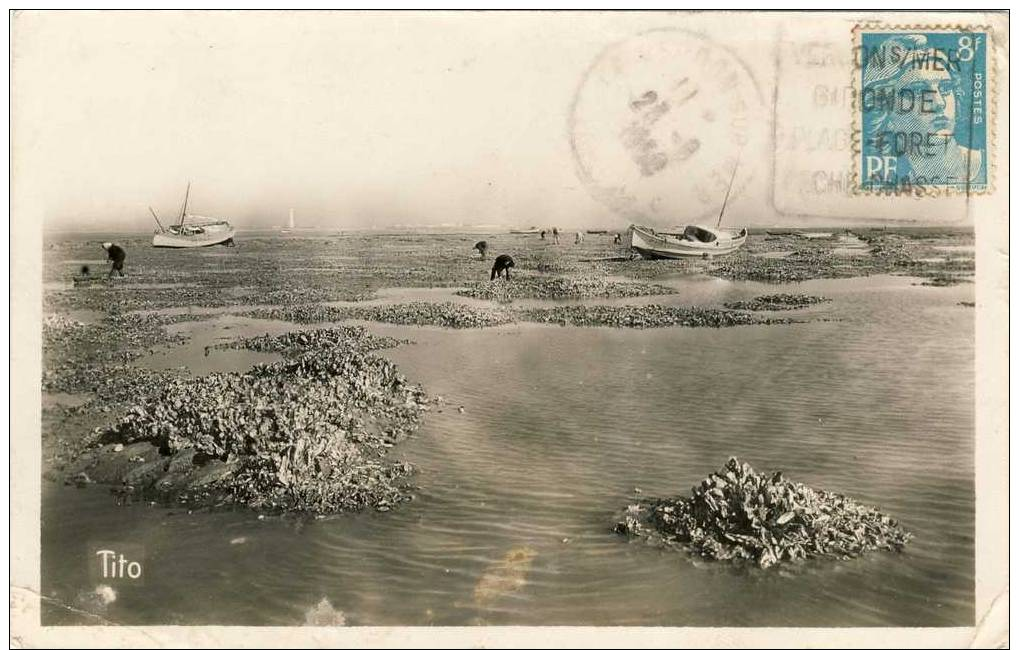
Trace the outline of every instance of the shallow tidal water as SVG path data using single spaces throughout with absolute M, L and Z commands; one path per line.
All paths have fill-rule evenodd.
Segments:
M 779 291 L 829 296 L 834 301 L 781 316 L 821 315 L 836 320 L 791 325 L 701 329 L 620 330 L 519 324 L 481 330 L 449 330 L 369 324 L 372 331 L 415 341 L 383 353 L 445 405 L 434 407 L 415 436 L 390 453 L 417 466 L 415 499 L 388 513 L 369 512 L 318 519 L 258 516 L 244 511 L 194 513 L 140 504 L 117 506 L 105 487 L 79 489 L 43 481 L 43 623 L 301 625 L 323 602 L 351 625 L 957 626 L 973 624 L 974 518 L 974 310 L 957 303 L 973 300 L 973 285 L 942 288 L 916 286 L 910 277 L 874 277 L 779 286 L 694 278 L 674 281 L 684 302 L 719 302 Z M 683 494 L 732 455 L 814 487 L 845 493 L 900 520 L 916 536 L 901 554 L 878 552 L 851 561 L 811 561 L 765 571 L 697 560 L 616 535 L 611 529 L 627 504 L 642 496 Z M 100 582 L 87 571 L 88 547 L 97 542 L 134 545 L 144 551 L 144 583 Z M 214 370 L 218 352 L 201 356 L 202 346 L 223 337 L 262 333 L 254 323 L 228 318 L 179 326 L 203 328 L 178 357 L 151 362 L 164 368 L 201 357 Z M 73 612 L 101 584 L 111 585 L 98 620 Z M 224 362 L 227 370 L 251 359 L 235 356 Z

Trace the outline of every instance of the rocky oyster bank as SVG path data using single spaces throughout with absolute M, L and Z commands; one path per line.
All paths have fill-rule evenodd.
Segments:
M 727 302 L 723 305 L 729 309 L 752 311 L 778 311 L 802 309 L 813 305 L 830 302 L 829 298 L 800 294 L 787 294 L 781 293 L 755 297 L 749 300 Z
M 526 320 L 564 326 L 603 326 L 642 329 L 666 327 L 711 327 L 716 328 L 752 325 L 789 324 L 795 321 L 778 318 L 763 318 L 733 310 L 695 307 L 681 307 L 651 304 L 647 305 L 608 306 L 598 305 L 569 305 L 543 309 L 532 309 L 521 312 Z
M 620 282 L 594 278 L 564 276 L 552 277 L 523 276 L 517 276 L 512 282 L 472 282 L 466 287 L 455 292 L 459 296 L 499 302 L 511 302 L 516 299 L 573 299 L 596 298 L 626 298 L 672 294 L 676 291 L 668 286 L 638 282 Z
M 444 303 L 411 302 L 392 305 L 374 305 L 354 307 L 313 304 L 298 305 L 247 312 L 248 317 L 306 323 L 332 322 L 344 320 L 361 320 L 382 322 L 401 325 L 434 326 L 456 329 L 491 327 L 502 325 L 513 321 L 514 317 L 508 310 L 481 308 L 448 302 Z
M 875 550 L 901 550 L 912 536 L 890 517 L 840 494 L 819 490 L 785 479 L 780 471 L 770 475 L 757 472 L 748 464 L 731 457 L 721 471 L 711 474 L 692 490 L 692 497 L 648 500 L 628 506 L 624 520 L 615 525 L 618 533 L 646 538 L 650 541 L 686 548 L 697 555 L 710 559 L 754 562 L 763 569 L 784 561 L 820 557 L 847 559 Z
M 426 407 L 422 389 L 407 382 L 391 361 L 370 353 L 374 350 L 395 345 L 395 340 L 375 337 L 358 327 L 342 327 L 252 341 L 252 348 L 284 350 L 287 360 L 256 366 L 247 373 L 217 373 L 202 377 L 175 378 L 134 405 L 119 422 L 100 433 L 98 443 L 68 468 L 69 479 L 77 483 L 96 482 L 121 484 L 121 491 L 200 505 L 232 503 L 270 511 L 293 510 L 326 513 L 372 507 L 383 510 L 406 498 L 405 481 L 411 470 L 409 464 L 385 460 L 387 449 L 416 428 Z

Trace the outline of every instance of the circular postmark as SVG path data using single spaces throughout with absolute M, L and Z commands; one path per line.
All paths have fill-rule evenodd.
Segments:
M 578 175 L 595 198 L 622 217 L 665 225 L 700 220 L 717 214 L 731 180 L 733 197 L 751 184 L 756 170 L 741 153 L 756 151 L 763 128 L 754 128 L 764 109 L 760 90 L 745 64 L 725 48 L 697 34 L 680 29 L 660 29 L 642 33 L 606 47 L 585 72 L 569 110 L 568 124 L 570 143 Z

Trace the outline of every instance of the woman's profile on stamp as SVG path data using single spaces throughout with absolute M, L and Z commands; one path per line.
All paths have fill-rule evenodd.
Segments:
M 975 113 L 984 83 L 982 73 L 966 63 L 973 60 L 973 36 L 960 36 L 957 50 L 934 46 L 925 34 L 891 34 L 863 51 L 861 104 L 862 122 L 863 185 L 869 189 L 914 186 L 982 186 L 986 175 L 983 137 L 975 141 L 973 137 L 975 126 L 983 133 L 983 111 Z

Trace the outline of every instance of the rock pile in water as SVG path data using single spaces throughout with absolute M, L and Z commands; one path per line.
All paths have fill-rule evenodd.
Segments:
M 559 274 L 574 273 L 581 269 L 577 262 L 571 260 L 560 258 L 541 259 L 535 263 L 534 267 L 539 273 L 552 274 Z
M 374 321 L 402 325 L 435 326 L 458 329 L 490 327 L 508 323 L 514 320 L 513 314 L 504 310 L 481 308 L 449 302 L 443 303 L 412 302 L 400 304 L 353 306 L 306 305 L 258 310 L 243 314 L 250 317 L 306 323 L 331 322 L 346 320 L 357 320 Z
M 332 287 L 304 287 L 286 286 L 282 287 L 269 285 L 260 287 L 248 294 L 237 296 L 233 302 L 254 305 L 297 306 L 313 302 L 342 301 L 359 302 L 374 299 L 374 292 L 362 290 L 356 288 Z
M 859 237 L 870 245 L 869 251 L 872 256 L 893 262 L 908 263 L 912 260 L 907 243 L 908 241 L 905 237 L 885 234 L 877 236 L 864 234 Z
M 278 352 L 288 356 L 300 356 L 312 349 L 336 346 L 356 346 L 361 353 L 393 348 L 410 342 L 408 340 L 374 335 L 362 326 L 347 325 L 321 329 L 314 329 L 287 333 L 277 336 L 265 335 L 217 344 L 217 348 L 246 349 L 261 352 Z
M 676 292 L 667 286 L 638 282 L 618 282 L 597 278 L 522 276 L 514 276 L 514 280 L 507 282 L 481 282 L 472 284 L 456 292 L 457 295 L 479 299 L 503 302 L 526 298 L 549 299 L 620 298 L 671 294 Z
M 45 335 L 57 337 L 61 336 L 67 331 L 80 329 L 84 327 L 83 323 L 66 315 L 57 313 L 46 316 L 43 321 L 43 331 Z
M 102 388 L 118 381 L 118 375 L 125 365 L 142 356 L 145 349 L 159 345 L 172 345 L 182 343 L 187 338 L 179 334 L 169 335 L 163 327 L 164 322 L 175 317 L 133 314 L 111 314 L 95 324 L 86 324 L 61 315 L 56 315 L 46 319 L 43 326 L 43 366 L 42 387 L 45 391 L 76 393 L 102 392 Z
M 791 319 L 767 319 L 741 312 L 722 309 L 691 308 L 651 304 L 647 305 L 601 306 L 569 305 L 543 309 L 525 310 L 523 314 L 524 319 L 536 322 L 575 326 L 605 326 L 641 329 L 667 327 L 728 327 L 744 325 L 792 323 Z
M 369 507 L 386 510 L 404 498 L 403 480 L 411 471 L 409 464 L 385 462 L 386 449 L 415 429 L 426 406 L 422 391 L 401 376 L 393 363 L 369 352 L 392 343 L 349 329 L 291 334 L 277 346 L 294 346 L 287 361 L 257 366 L 245 374 L 221 373 L 168 380 L 162 390 L 134 405 L 122 419 L 105 433 L 102 443 L 135 454 L 135 443 L 146 442 L 158 448 L 161 455 L 140 467 L 150 470 L 122 478 L 130 485 L 176 495 L 190 502 L 209 500 L 242 504 L 259 509 L 331 512 Z M 204 467 L 211 464 L 217 467 L 212 480 Z M 204 477 L 196 483 L 190 475 L 192 469 Z M 278 347 L 264 341 L 262 348 Z M 88 461 L 79 471 L 89 472 Z
M 831 249 L 817 249 L 809 248 L 794 251 L 785 257 L 775 258 L 756 256 L 745 253 L 738 253 L 712 261 L 711 274 L 733 280 L 748 280 L 772 283 L 789 283 L 822 278 L 841 278 L 868 275 L 884 270 L 874 266 L 867 257 L 857 260 L 836 256 Z
M 350 318 L 348 308 L 311 303 L 309 304 L 298 304 L 259 309 L 241 313 L 243 317 L 273 320 L 281 320 L 305 324 L 340 321 Z
M 972 282 L 973 280 L 958 274 L 948 273 L 933 271 L 928 271 L 917 274 L 921 277 L 925 278 L 920 284 L 924 286 L 943 287 L 954 286 L 959 284 Z
M 842 241 L 836 238 L 791 242 L 793 250 L 783 257 L 772 257 L 755 254 L 767 251 L 770 246 L 755 242 L 750 250 L 745 250 L 713 260 L 707 273 L 733 280 L 749 280 L 773 283 L 789 283 L 824 278 L 846 278 L 885 274 L 906 275 L 925 278 L 934 286 L 946 286 L 967 281 L 965 277 L 975 271 L 973 256 L 963 253 L 946 256 L 937 249 L 938 240 L 879 231 L 863 231 L 855 234 L 869 246 L 858 254 L 846 255 L 839 252 Z
M 623 261 L 601 262 L 592 263 L 593 267 L 600 268 L 609 273 L 639 280 L 652 280 L 707 271 L 709 267 L 709 262 L 699 259 L 660 259 L 654 260 L 636 258 Z
M 831 301 L 829 298 L 800 294 L 786 294 L 782 293 L 755 297 L 750 300 L 727 302 L 723 305 L 729 309 L 756 311 L 774 311 L 802 309 L 809 306 Z
M 784 561 L 820 557 L 847 559 L 874 550 L 900 550 L 912 537 L 895 520 L 846 496 L 812 488 L 786 479 L 779 472 L 769 475 L 755 472 L 751 466 L 731 457 L 721 471 L 711 474 L 692 490 L 692 497 L 651 500 L 629 506 L 624 520 L 615 526 L 618 533 L 645 537 L 665 544 L 685 547 L 695 554 L 710 559 L 754 562 L 763 569 Z
M 332 322 L 351 319 L 377 321 L 395 324 L 436 326 L 455 329 L 493 327 L 516 321 L 525 321 L 573 326 L 602 326 L 626 328 L 695 327 L 728 327 L 740 325 L 783 324 L 798 322 L 787 318 L 764 318 L 733 309 L 679 307 L 659 304 L 610 306 L 600 305 L 564 305 L 548 308 L 518 309 L 486 309 L 451 303 L 409 303 L 397 305 L 383 305 L 367 307 L 341 307 L 313 305 L 257 311 L 245 315 L 253 317 L 288 320 L 303 323 Z
M 376 306 L 353 310 L 352 318 L 404 325 L 419 325 L 437 326 L 457 329 L 490 327 L 510 323 L 515 319 L 512 314 L 503 310 L 478 308 L 449 302 L 445 303 L 414 302 L 405 304 Z

